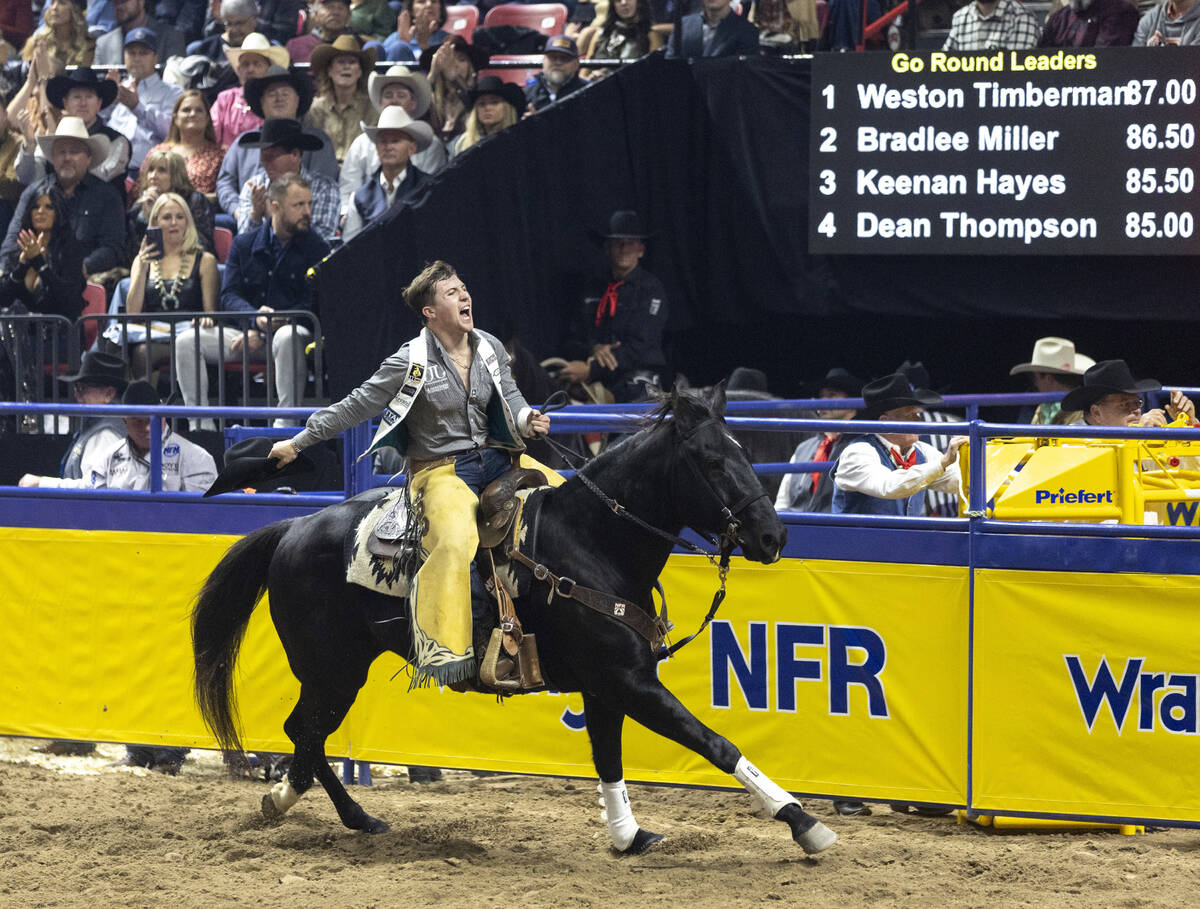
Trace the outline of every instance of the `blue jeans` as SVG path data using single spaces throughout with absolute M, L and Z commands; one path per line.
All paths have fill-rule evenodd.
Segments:
M 455 463 L 455 474 L 478 496 L 492 482 L 512 468 L 512 461 L 510 453 L 502 449 L 490 448 L 483 448 L 458 456 Z

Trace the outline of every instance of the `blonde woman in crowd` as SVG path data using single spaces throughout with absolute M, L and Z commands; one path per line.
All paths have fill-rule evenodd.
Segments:
M 450 142 L 463 131 L 470 106 L 469 92 L 475 87 L 477 71 L 488 62 L 486 53 L 468 43 L 460 35 L 452 35 L 439 45 L 427 48 L 421 55 L 420 68 L 427 72 L 432 93 L 431 120 L 435 132 L 443 142 Z
M 525 103 L 525 95 L 518 86 L 505 82 L 498 77 L 488 75 L 479 80 L 477 86 L 470 94 L 471 110 L 467 117 L 464 131 L 451 146 L 450 157 L 454 157 L 486 138 L 515 124 Z
M 23 61 L 33 61 L 40 45 L 46 47 L 48 53 L 58 61 L 58 70 L 65 66 L 91 66 L 94 54 L 94 43 L 88 36 L 87 24 L 82 10 L 70 0 L 51 0 L 45 7 L 44 25 L 36 31 L 26 41 L 21 54 Z

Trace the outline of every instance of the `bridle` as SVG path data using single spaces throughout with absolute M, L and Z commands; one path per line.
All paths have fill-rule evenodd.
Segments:
M 706 541 L 717 547 L 717 553 L 712 553 L 681 537 L 657 527 L 638 516 L 607 494 L 578 467 L 575 475 L 587 489 L 615 514 L 649 533 L 708 560 L 718 571 L 719 585 L 707 614 L 696 632 L 659 651 L 658 659 L 665 659 L 705 631 L 726 596 L 726 582 L 731 557 L 742 523 L 739 517 L 750 505 L 762 498 L 769 498 L 763 490 L 748 493 L 729 505 L 714 488 L 696 461 L 687 444 L 694 436 L 707 429 L 714 429 L 724 434 L 723 422 L 715 417 L 709 417 L 690 429 L 681 439 L 680 451 L 692 477 L 707 494 L 725 527 L 714 536 L 697 531 Z M 579 454 L 545 435 L 544 440 L 569 461 L 582 458 Z M 669 627 L 665 594 L 657 580 L 654 585 L 663 601 L 659 622 L 663 628 Z M 544 566 L 538 565 L 541 580 L 551 575 Z M 562 404 L 552 404 L 553 398 L 542 408 L 558 409 Z

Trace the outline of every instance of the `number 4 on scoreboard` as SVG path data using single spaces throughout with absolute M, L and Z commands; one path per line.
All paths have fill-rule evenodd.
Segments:
M 837 231 L 835 224 L 834 216 L 832 212 L 827 212 L 820 222 L 817 228 L 817 232 L 821 233 L 828 238 L 834 237 Z

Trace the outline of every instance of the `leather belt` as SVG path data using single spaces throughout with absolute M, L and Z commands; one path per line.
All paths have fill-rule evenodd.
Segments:
M 480 451 L 480 447 L 474 446 L 436 458 L 427 460 L 409 459 L 409 475 L 414 475 L 423 470 L 455 463 L 459 456 Z

